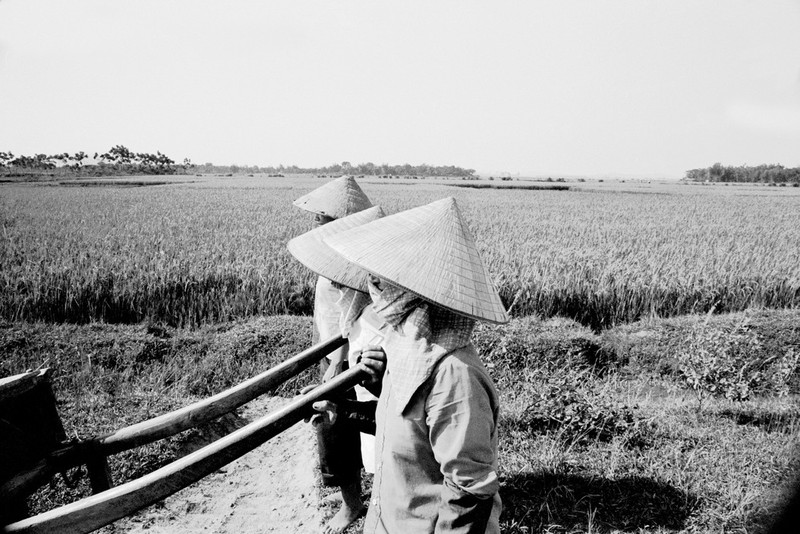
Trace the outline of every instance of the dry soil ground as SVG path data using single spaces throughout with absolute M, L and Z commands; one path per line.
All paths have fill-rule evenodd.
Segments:
M 246 534 L 271 532 L 278 533 L 317 533 L 321 531 L 322 519 L 315 473 L 317 466 L 314 436 L 309 425 L 301 422 L 234 462 L 168 498 L 104 529 L 105 533 L 151 533 L 155 534 L 224 533 Z M 286 402 L 286 399 L 269 398 L 252 401 L 240 415 L 249 422 Z

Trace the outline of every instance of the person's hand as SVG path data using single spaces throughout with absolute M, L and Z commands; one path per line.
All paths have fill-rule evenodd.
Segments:
M 362 350 L 361 354 L 357 359 L 357 366 L 368 373 L 369 377 L 362 382 L 363 386 L 370 388 L 380 384 L 386 368 L 386 355 L 384 350 L 379 346 L 370 345 Z
M 306 422 L 310 422 L 312 426 L 316 428 L 323 427 L 328 427 L 332 425 L 336 422 L 338 415 L 338 406 L 334 403 L 328 400 L 323 400 L 312 403 L 312 409 L 320 413 L 313 414 L 310 418 L 306 419 Z
M 309 422 L 315 427 L 323 422 L 326 417 L 329 419 L 329 417 L 325 416 L 321 413 L 317 413 L 311 415 L 304 418 L 304 422 L 309 423 Z M 305 395 L 309 393 L 319 386 L 321 384 L 311 384 L 302 388 L 298 393 L 298 397 Z M 316 410 L 315 405 L 320 403 L 315 403 L 311 407 Z
M 312 403 L 312 409 L 319 413 L 313 414 L 303 419 L 307 423 L 311 423 L 315 428 L 321 425 L 326 426 L 330 426 L 336 421 L 338 414 L 338 406 L 330 401 L 325 400 Z M 308 394 L 320 385 L 318 384 L 312 384 L 302 388 L 299 393 L 300 396 Z

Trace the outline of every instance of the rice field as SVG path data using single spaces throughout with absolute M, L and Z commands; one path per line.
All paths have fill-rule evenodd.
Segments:
M 367 194 L 391 213 L 448 196 L 456 197 L 512 315 L 566 316 L 582 321 L 519 319 L 505 326 L 480 325 L 474 338 L 498 385 L 502 402 L 500 466 L 503 532 L 763 532 L 788 498 L 784 493 L 797 473 L 798 404 L 796 386 L 788 396 L 761 394 L 744 403 L 709 397 L 702 405 L 686 387 L 674 363 L 702 320 L 723 326 L 745 324 L 766 359 L 797 351 L 797 311 L 758 311 L 704 318 L 698 315 L 652 321 L 634 319 L 756 307 L 795 308 L 800 300 L 800 189 L 756 186 L 709 186 L 637 182 L 568 182 L 569 190 L 455 188 L 451 182 L 367 179 L 360 180 Z M 60 409 L 70 435 L 90 436 L 137 421 L 215 393 L 305 348 L 310 336 L 309 318 L 257 316 L 310 313 L 313 276 L 288 255 L 284 243 L 310 227 L 310 216 L 294 208 L 290 201 L 326 181 L 309 177 L 182 177 L 95 180 L 80 186 L 0 183 L 0 345 L 5 351 L 0 377 L 43 365 L 53 366 Z M 181 439 L 175 438 L 113 458 L 117 483 L 139 476 L 174 458 Z M 635 425 L 606 441 L 566 440 L 571 424 L 599 415 Z M 30 500 L 32 511 L 42 511 L 89 494 L 86 481 L 74 488 L 52 483 Z M 531 426 L 537 413 L 560 414 L 572 406 L 584 415 L 547 431 Z M 579 366 L 585 359 L 608 370 L 594 374 Z M 52 325 L 50 321 L 76 323 L 99 321 L 137 324 Z
M 359 181 L 368 195 L 391 213 L 448 196 L 456 197 L 503 299 L 514 315 L 566 316 L 597 329 L 650 316 L 672 316 L 693 312 L 742 310 L 751 307 L 785 308 L 800 305 L 800 190 L 742 186 L 629 183 L 571 183 L 568 191 L 457 188 L 427 180 L 400 182 L 367 177 Z M 45 184 L 0 184 L 0 316 L 7 320 L 71 322 L 161 322 L 175 326 L 193 326 L 260 315 L 310 313 L 313 276 L 286 252 L 285 242 L 310 228 L 310 216 L 290 205 L 292 200 L 326 181 L 302 175 L 282 178 L 186 176 L 148 187 L 69 187 Z

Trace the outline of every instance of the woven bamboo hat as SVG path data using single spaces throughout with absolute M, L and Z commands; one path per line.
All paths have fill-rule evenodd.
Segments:
M 480 258 L 474 241 L 461 215 L 454 198 L 450 197 L 426 205 L 388 216 L 364 225 L 325 238 L 325 243 L 348 260 L 390 283 L 404 288 L 427 300 L 469 317 L 504 324 L 509 318 L 490 277 Z
M 367 209 L 318 227 L 290 240 L 287 245 L 289 252 L 304 265 L 317 274 L 345 286 L 364 292 L 368 292 L 367 281 L 367 272 L 344 258 L 332 250 L 323 240 L 328 237 L 378 219 L 384 216 L 384 212 L 380 206 L 375 206 Z
M 373 205 L 352 176 L 342 176 L 319 187 L 294 201 L 294 205 L 304 210 L 338 219 L 366 209 Z

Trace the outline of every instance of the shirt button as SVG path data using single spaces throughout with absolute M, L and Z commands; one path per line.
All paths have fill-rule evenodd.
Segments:
M 377 497 L 372 499 L 371 503 L 373 506 L 377 506 L 378 502 L 378 498 Z

